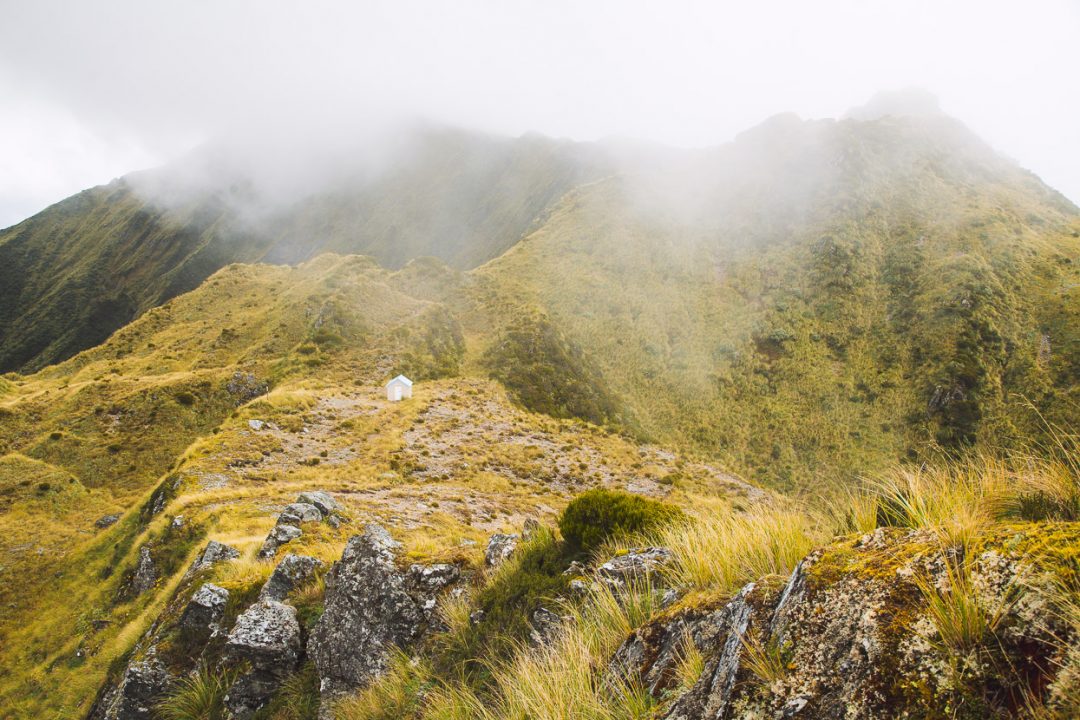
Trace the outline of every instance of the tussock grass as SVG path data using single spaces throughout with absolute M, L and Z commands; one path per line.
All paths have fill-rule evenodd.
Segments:
M 926 576 L 916 577 L 916 584 L 923 595 L 925 611 L 937 630 L 937 643 L 945 656 L 959 660 L 984 647 L 993 637 L 1002 619 L 1015 601 L 1018 593 L 1014 592 L 1007 602 L 994 609 L 986 606 L 973 583 L 969 567 L 964 562 L 947 560 L 943 582 L 935 582 Z
M 705 667 L 705 657 L 688 632 L 681 640 L 678 656 L 678 661 L 675 667 L 675 673 L 678 683 L 678 687 L 684 690 L 689 689 L 700 679 Z
M 758 633 L 747 633 L 742 640 L 742 662 L 761 685 L 768 686 L 784 679 L 789 671 L 787 655 L 785 648 L 781 646 L 773 635 L 763 641 Z
M 430 673 L 424 664 L 415 662 L 403 653 L 397 653 L 391 660 L 388 670 L 380 679 L 361 692 L 339 701 L 334 708 L 334 714 L 337 720 L 398 720 L 411 717 L 420 709 L 420 691 L 430 680 Z
M 205 666 L 200 666 L 194 673 L 180 680 L 176 688 L 159 703 L 155 710 L 155 716 L 161 720 L 216 720 L 224 715 L 224 697 L 233 679 L 230 673 L 212 672 Z
M 1075 436 L 1059 435 L 1055 445 L 1044 454 L 1014 453 L 1005 455 L 979 452 L 929 465 L 894 468 L 868 483 L 868 493 L 851 500 L 859 519 L 850 522 L 860 530 L 869 529 L 870 507 L 874 509 L 874 525 L 907 527 L 931 530 L 947 545 L 966 547 L 974 537 L 995 523 L 1010 520 L 1074 520 L 1080 518 L 1080 464 Z
M 500 703 L 496 716 L 538 720 L 567 720 L 572 717 L 590 720 L 633 720 L 651 716 L 656 703 L 644 689 L 624 678 L 599 678 L 597 674 L 629 632 L 651 619 L 659 610 L 658 594 L 646 579 L 622 591 L 614 591 L 604 586 L 596 588 L 582 605 L 564 605 L 568 619 L 553 642 L 536 649 L 521 648 L 511 661 L 496 668 L 493 674 Z
M 983 529 L 1010 514 L 1015 508 L 1015 495 L 1012 489 L 1011 474 L 1006 464 L 1001 460 L 985 457 L 976 462 L 896 469 L 876 482 L 877 524 L 933 530 L 946 544 L 965 547 Z
M 685 588 L 733 593 L 746 583 L 767 576 L 789 574 L 798 562 L 816 545 L 828 539 L 831 533 L 807 513 L 759 505 L 743 514 L 695 518 L 670 525 L 644 536 L 643 540 L 649 544 L 670 548 L 674 554 L 674 562 L 665 571 L 673 585 Z

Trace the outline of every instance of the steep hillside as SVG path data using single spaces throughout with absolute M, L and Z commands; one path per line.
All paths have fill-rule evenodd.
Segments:
M 494 381 L 458 376 L 467 351 L 462 329 L 448 306 L 399 291 L 405 284 L 431 296 L 452 286 L 457 273 L 432 260 L 391 273 L 367 258 L 326 255 L 296 268 L 266 265 L 229 265 L 197 289 L 145 314 L 100 346 L 29 377 L 8 376 L 0 387 L 0 663 L 0 705 L 21 717 L 83 717 L 110 667 L 120 667 L 136 637 L 156 618 L 207 536 L 234 545 L 248 557 L 247 571 L 225 584 L 264 579 L 267 566 L 254 558 L 281 507 L 303 490 L 331 490 L 351 523 L 310 533 L 289 549 L 336 557 L 349 533 L 368 519 L 392 525 L 416 558 L 475 557 L 488 533 L 520 527 L 525 519 L 551 519 L 575 493 L 600 484 L 725 511 L 765 493 L 709 464 L 636 442 L 580 420 L 559 420 L 521 410 Z M 415 399 L 395 406 L 382 396 L 382 382 L 401 370 L 417 379 Z
M 1003 446 L 1034 434 L 1042 422 L 1028 404 L 1056 423 L 1076 422 L 1080 232 L 1077 210 L 1031 176 L 996 156 L 961 126 L 945 117 L 885 118 L 869 121 L 803 123 L 791 118 L 775 118 L 673 178 L 629 175 L 598 181 L 566 195 L 543 227 L 476 272 L 481 302 L 507 318 L 540 312 L 582 355 L 629 426 L 650 437 L 715 454 L 742 473 L 789 488 L 870 471 L 911 452 L 980 442 Z M 677 207 L 656 193 L 671 192 L 677 181 L 682 203 Z
M 388 267 L 399 267 L 415 257 L 434 256 L 462 269 L 476 266 L 510 248 L 570 188 L 608 172 L 604 154 L 594 147 L 532 136 L 512 140 L 427 127 L 396 141 L 376 165 L 369 168 L 363 150 L 354 158 L 345 158 L 331 185 L 324 179 L 294 182 L 281 189 L 260 174 L 290 175 L 290 158 L 279 158 L 269 169 L 211 147 L 171 166 L 134 174 L 67 199 L 0 234 L 0 370 L 35 370 L 95 345 L 146 310 L 196 286 L 215 271 L 232 262 L 300 262 L 326 251 L 369 254 Z

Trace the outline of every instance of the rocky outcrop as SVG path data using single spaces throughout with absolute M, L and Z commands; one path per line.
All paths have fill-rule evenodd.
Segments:
M 105 529 L 115 524 L 120 519 L 121 515 L 120 512 L 103 516 L 96 520 L 94 524 L 99 529 Z
M 529 639 L 531 644 L 535 647 L 546 645 L 554 640 L 563 624 L 570 621 L 570 617 L 562 616 L 544 607 L 539 607 L 531 614 Z
M 306 523 L 325 521 L 335 529 L 348 519 L 343 516 L 340 504 L 324 491 L 307 491 L 299 494 L 295 502 L 288 505 L 279 513 L 275 527 L 271 530 L 258 554 L 259 559 L 273 559 L 280 547 L 300 537 L 303 533 L 301 526 Z
M 234 666 L 248 668 L 231 685 L 225 697 L 225 704 L 232 716 L 241 719 L 250 717 L 268 703 L 282 680 L 296 670 L 302 649 L 300 628 L 294 607 L 272 600 L 260 600 L 249 607 L 239 616 L 234 627 L 230 632 L 225 647 L 225 659 Z
M 667 720 L 755 718 L 812 718 L 821 720 L 896 717 L 901 709 L 919 708 L 915 717 L 947 716 L 961 710 L 964 717 L 1007 717 L 1018 700 L 1033 692 L 1063 703 L 1053 676 L 1066 660 L 1057 655 L 1070 630 L 1046 605 L 1046 595 L 1036 589 L 1046 576 L 1035 569 L 1046 544 L 1033 525 L 1028 530 L 1001 528 L 966 554 L 955 548 L 943 549 L 939 538 L 923 531 L 884 529 L 810 553 L 781 585 L 767 580 L 749 584 L 728 601 L 678 603 L 629 637 L 613 656 L 605 676 L 629 680 L 659 698 L 673 697 L 660 714 Z M 947 606 L 954 592 L 987 619 L 985 635 L 961 647 L 949 643 L 945 620 L 927 609 L 935 596 Z M 675 668 L 688 641 L 705 657 L 703 673 L 689 687 L 677 688 Z M 1080 542 L 1080 530 L 1073 528 L 1053 541 L 1060 544 Z
M 300 527 L 302 523 L 309 522 L 320 522 L 323 518 L 323 513 L 314 505 L 301 502 L 296 502 L 286 506 L 279 515 L 278 520 L 278 525 L 290 525 L 296 527 Z
M 130 587 L 129 596 L 135 597 L 152 588 L 157 578 L 157 574 L 154 562 L 151 553 L 150 547 L 145 545 L 139 549 L 139 557 L 129 587 Z
M 689 606 L 671 614 L 665 614 L 634 631 L 617 650 L 608 667 L 607 680 L 621 680 L 635 687 L 641 687 L 658 698 L 675 689 L 678 680 L 677 670 L 691 644 L 706 657 L 713 657 L 718 653 L 722 643 L 731 636 L 736 615 L 726 602 L 713 601 Z
M 236 371 L 226 383 L 225 388 L 228 393 L 233 396 L 236 405 L 241 405 L 265 394 L 269 391 L 268 383 L 257 378 L 254 374 Z
M 343 511 L 341 505 L 328 493 L 324 491 L 307 491 L 300 493 L 297 497 L 297 502 L 313 505 L 325 516 Z
M 281 524 L 274 527 L 268 535 L 258 553 L 258 558 L 266 560 L 273 559 L 281 546 L 290 542 L 300 537 L 303 533 L 301 529 L 292 525 L 286 524 Z
M 289 553 L 284 556 L 262 588 L 259 596 L 259 600 L 271 600 L 284 601 L 291 592 L 309 580 L 323 566 L 323 562 L 313 557 Z
M 365 686 L 385 671 L 391 650 L 395 647 L 407 648 L 423 635 L 435 610 L 439 596 L 460 577 L 456 566 L 440 565 L 426 566 L 414 564 L 402 572 L 396 559 L 401 546 L 380 525 L 368 524 L 363 533 L 349 540 L 339 562 L 326 575 L 325 609 L 308 642 L 308 654 L 315 663 L 321 682 L 320 691 L 324 702 L 344 692 Z
M 215 564 L 235 559 L 240 557 L 239 551 L 228 545 L 212 540 L 210 540 L 189 569 L 188 574 L 210 569 Z
M 667 548 L 657 547 L 633 548 L 623 554 L 617 555 L 599 566 L 595 573 L 602 578 L 624 581 L 656 572 L 671 562 L 673 555 Z
M 107 720 L 152 720 L 156 717 L 155 706 L 169 689 L 174 679 L 169 673 L 163 663 L 151 654 L 142 660 L 130 663 L 125 671 L 119 686 L 101 702 L 101 711 L 95 716 Z
M 225 612 L 229 597 L 229 591 L 211 583 L 204 583 L 192 596 L 179 619 L 179 629 L 188 644 L 203 645 L 220 631 L 220 623 Z
M 494 534 L 490 538 L 485 550 L 485 562 L 488 567 L 495 567 L 510 557 L 516 548 L 519 540 L 519 535 L 515 534 Z

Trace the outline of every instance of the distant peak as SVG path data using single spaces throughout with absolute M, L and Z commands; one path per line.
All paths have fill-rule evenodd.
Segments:
M 937 97 L 925 89 L 913 87 L 900 90 L 884 91 L 877 93 L 864 105 L 850 109 L 845 115 L 846 118 L 868 121 L 887 116 L 937 116 L 943 114 Z

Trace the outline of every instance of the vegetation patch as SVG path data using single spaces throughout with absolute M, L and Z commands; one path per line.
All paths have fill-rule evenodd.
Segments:
M 680 509 L 672 505 L 627 492 L 598 488 L 586 492 L 574 499 L 566 508 L 559 521 L 559 529 L 570 551 L 589 554 L 610 539 L 635 534 L 645 534 L 662 526 L 682 519 L 684 515 Z

